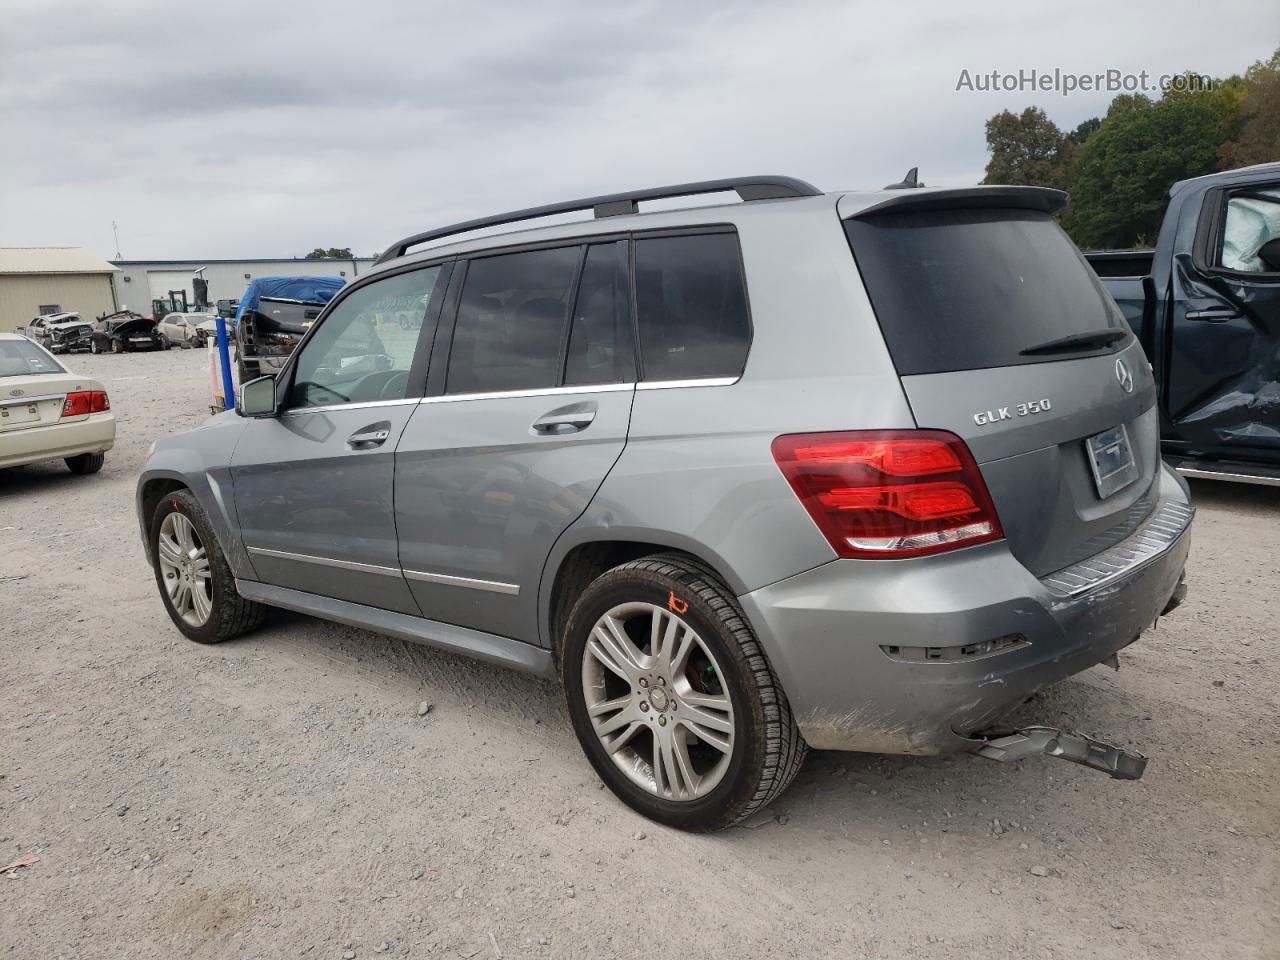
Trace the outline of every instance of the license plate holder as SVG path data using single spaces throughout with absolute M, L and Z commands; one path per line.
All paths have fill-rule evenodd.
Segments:
M 40 414 L 37 404 L 27 402 L 0 406 L 0 425 L 15 425 L 21 423 L 40 421 Z
M 1122 424 L 1085 439 L 1086 451 L 1099 497 L 1104 500 L 1138 479 L 1138 469 L 1133 457 L 1132 449 L 1125 425 Z

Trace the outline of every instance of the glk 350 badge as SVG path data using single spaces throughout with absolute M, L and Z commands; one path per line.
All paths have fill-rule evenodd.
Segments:
M 1051 400 L 1047 398 L 1032 400 L 1007 407 L 1002 407 L 974 414 L 973 419 L 977 425 L 982 426 L 1006 420 L 1050 411 L 1052 407 Z

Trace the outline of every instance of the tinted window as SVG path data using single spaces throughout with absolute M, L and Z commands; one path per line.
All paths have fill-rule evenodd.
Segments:
M 359 288 L 338 303 L 299 352 L 289 405 L 296 408 L 405 398 L 408 387 L 408 374 L 441 270 L 438 266 L 388 277 Z
M 846 221 L 846 232 L 892 358 L 900 375 L 984 368 L 1064 359 L 1063 353 L 1023 357 L 1019 351 L 1074 334 L 1124 326 L 1122 317 L 1068 237 L 1047 213 L 1012 210 L 955 210 L 915 212 Z M 1105 349 L 1115 350 L 1127 345 L 1122 341 Z
M 580 246 L 493 256 L 469 262 L 453 336 L 446 387 L 448 394 L 546 388 L 558 385 L 569 297 L 581 250 Z
M 743 369 L 751 336 L 743 275 L 736 234 L 721 233 L 636 240 L 635 252 L 637 308 L 644 380 L 648 381 L 737 376 Z
M 633 339 L 631 332 L 625 242 L 618 242 L 591 246 L 588 250 L 576 299 L 566 367 L 565 385 L 577 385 L 628 382 L 635 378 Z

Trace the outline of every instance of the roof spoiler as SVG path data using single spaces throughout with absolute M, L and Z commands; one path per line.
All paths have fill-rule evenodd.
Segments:
M 911 212 L 978 208 L 983 209 L 1024 209 L 1056 214 L 1064 208 L 1068 200 L 1068 193 L 1053 188 L 1029 186 L 982 186 L 978 187 L 904 192 L 863 209 L 848 219 L 866 219 L 884 215 Z

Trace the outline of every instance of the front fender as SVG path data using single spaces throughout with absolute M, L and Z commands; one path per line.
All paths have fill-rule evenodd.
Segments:
M 220 546 L 234 575 L 243 579 L 257 579 L 240 537 L 238 517 L 235 510 L 230 465 L 235 447 L 244 429 L 245 422 L 233 413 L 221 415 L 198 429 L 157 441 L 138 478 L 135 493 L 135 502 L 144 549 L 149 563 L 155 564 L 149 542 L 149 530 L 154 507 L 160 498 L 156 491 L 177 484 L 190 490 L 205 511 Z

